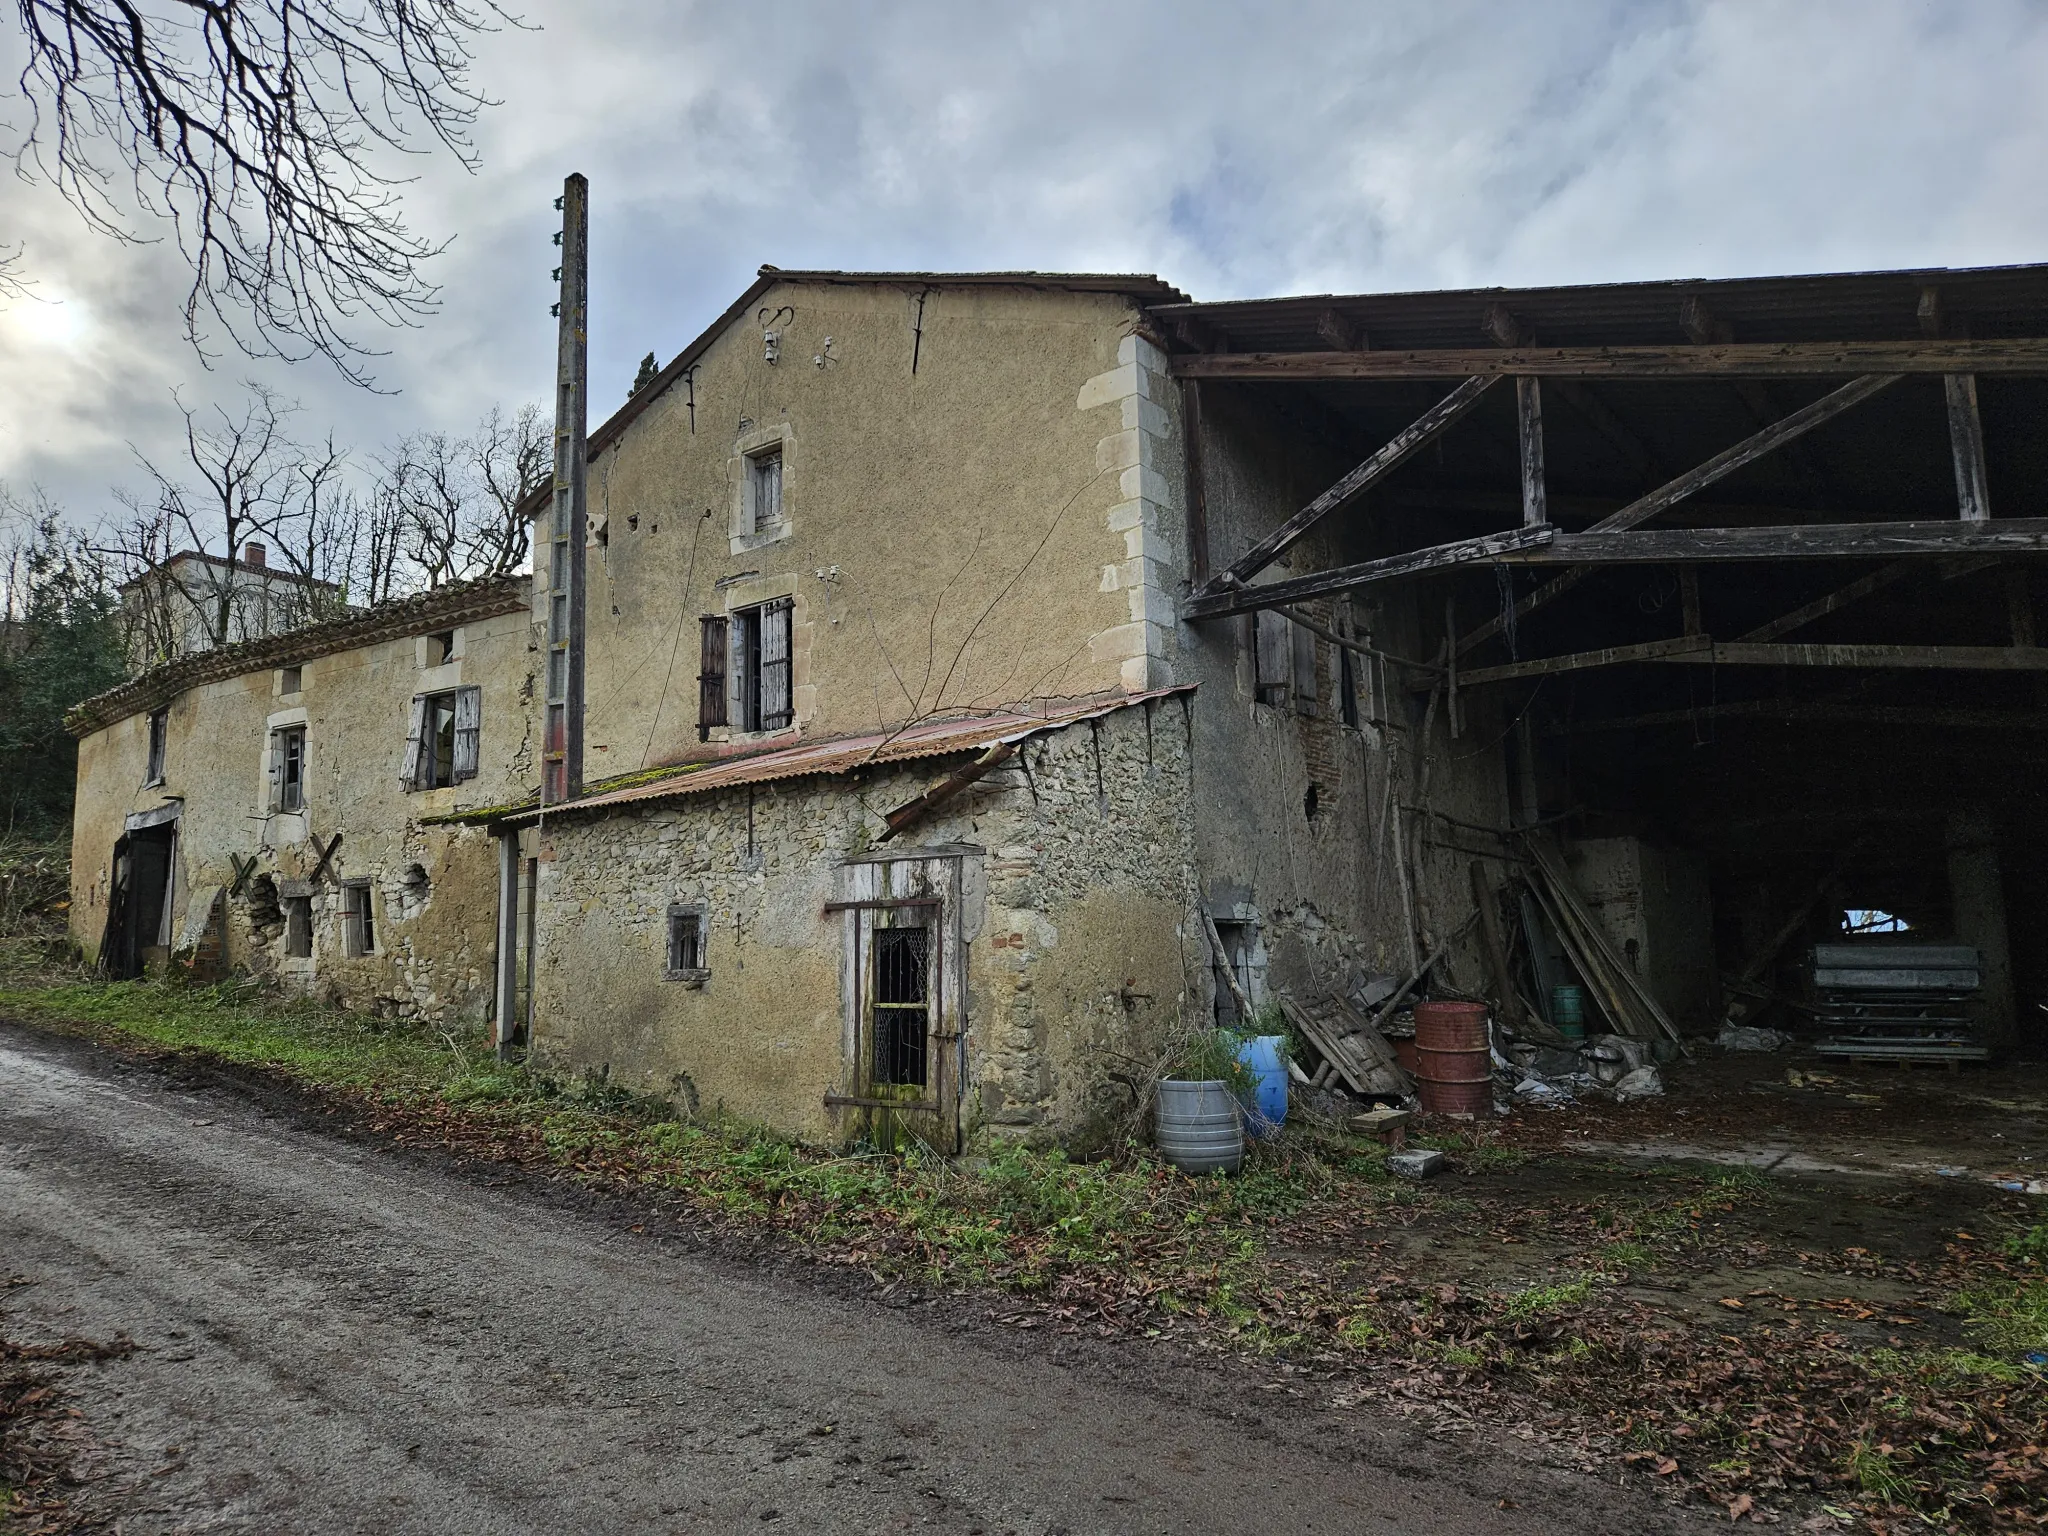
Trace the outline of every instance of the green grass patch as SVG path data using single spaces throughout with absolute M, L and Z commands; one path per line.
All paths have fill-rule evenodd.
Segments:
M 1593 1280 L 1587 1276 L 1580 1276 L 1570 1281 L 1544 1286 L 1530 1287 L 1510 1295 L 1505 1301 L 1503 1312 L 1507 1318 L 1518 1321 L 1542 1316 L 1584 1303 L 1593 1294 Z

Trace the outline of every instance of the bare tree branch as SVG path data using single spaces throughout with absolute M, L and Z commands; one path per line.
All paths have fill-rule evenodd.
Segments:
M 377 354 L 352 333 L 361 320 L 408 326 L 435 308 L 437 289 L 423 277 L 423 265 L 443 247 L 414 233 L 401 218 L 397 179 L 379 166 L 380 157 L 443 148 L 474 170 L 473 124 L 488 100 L 470 82 L 471 49 L 478 34 L 515 20 L 493 0 L 16 0 L 29 57 L 18 80 L 32 117 L 14 153 L 18 172 L 51 181 L 95 229 L 122 240 L 139 239 L 116 187 L 125 180 L 142 215 L 171 222 L 194 277 L 183 307 L 188 337 L 202 352 L 209 318 L 249 355 L 326 356 L 354 383 L 371 384 L 363 359 Z

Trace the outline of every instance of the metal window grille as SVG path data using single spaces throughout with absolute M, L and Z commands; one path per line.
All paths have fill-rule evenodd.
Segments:
M 874 957 L 874 1000 L 873 1081 L 879 1085 L 928 1085 L 929 975 L 929 929 L 921 927 L 876 930 Z
M 671 973 L 699 972 L 705 970 L 705 913 L 695 908 L 672 908 L 668 915 L 668 945 L 667 966 Z

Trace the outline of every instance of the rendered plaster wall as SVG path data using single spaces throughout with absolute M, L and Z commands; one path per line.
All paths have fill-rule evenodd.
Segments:
M 424 637 L 406 637 L 317 657 L 302 664 L 300 692 L 284 695 L 282 671 L 270 668 L 188 689 L 169 703 L 164 783 L 145 787 L 150 716 L 138 712 L 84 738 L 80 746 L 73 852 L 72 934 L 95 957 L 105 926 L 113 849 L 128 814 L 181 800 L 172 892 L 172 948 L 196 944 L 215 893 L 236 883 L 232 855 L 257 861 L 241 892 L 228 902 L 227 961 L 278 980 L 287 990 L 388 1013 L 439 1019 L 482 1018 L 491 999 L 497 864 L 489 835 L 472 828 L 419 825 L 424 817 L 515 800 L 532 791 L 529 723 L 533 668 L 527 613 L 522 610 L 460 625 L 454 658 L 431 666 Z M 483 688 L 478 777 L 448 788 L 408 792 L 400 780 L 413 695 L 473 685 Z M 283 956 L 283 915 L 267 900 L 273 888 L 311 879 L 322 850 L 338 832 L 343 838 L 312 894 L 313 954 L 310 960 Z M 307 728 L 305 810 L 295 815 L 270 811 L 270 732 L 291 724 Z M 370 880 L 377 948 L 358 958 L 345 954 L 339 881 Z
M 1198 859 L 1213 916 L 1257 923 L 1268 987 L 1294 992 L 1351 991 L 1372 975 L 1402 974 L 1473 911 L 1468 855 L 1443 846 L 1445 829 L 1402 808 L 1423 804 L 1464 822 L 1506 825 L 1507 789 L 1500 731 L 1488 699 L 1466 700 L 1454 738 L 1449 711 L 1410 690 L 1414 674 L 1363 657 L 1353 660 L 1358 726 L 1341 721 L 1339 654 L 1327 641 L 1315 639 L 1316 689 L 1312 713 L 1304 700 L 1258 701 L 1253 622 L 1248 616 L 1180 626 L 1178 669 L 1200 686 L 1195 707 Z M 1357 461 L 1308 419 L 1286 416 L 1269 396 L 1212 387 L 1203 393 L 1200 456 L 1210 569 L 1219 570 L 1319 494 Z M 1325 628 L 1342 629 L 1395 656 L 1433 656 L 1442 639 L 1442 619 L 1421 614 L 1410 586 L 1310 602 L 1300 609 Z M 1350 532 L 1361 520 L 1355 509 L 1328 520 L 1255 579 L 1276 580 L 1376 554 Z M 1484 983 L 1477 938 L 1469 933 L 1448 958 L 1449 979 L 1475 991 Z
M 845 1041 L 841 967 L 846 921 L 824 907 L 842 891 L 846 861 L 870 857 L 882 810 L 910 799 L 960 766 L 953 758 L 841 778 L 793 780 L 695 795 L 621 815 L 564 814 L 541 832 L 533 1054 L 542 1065 L 672 1097 L 690 1113 L 728 1113 L 828 1144 L 858 1135 L 858 1116 L 823 1101 L 854 1086 Z M 964 847 L 962 928 L 967 948 L 965 1119 L 970 1132 L 1080 1140 L 1130 1097 L 1112 1074 L 1146 1070 L 1188 997 L 1191 881 L 1186 713 L 1172 700 L 1047 734 L 1024 747 L 1025 762 L 996 770 L 904 837 L 921 848 Z M 708 919 L 707 975 L 699 980 L 666 980 L 666 913 L 672 903 L 702 904 Z
M 1578 839 L 1568 850 L 1568 863 L 1580 892 L 1619 954 L 1683 1030 L 1705 1031 L 1711 1027 L 1714 1000 L 1713 915 L 1707 866 L 1701 856 L 1632 837 Z
M 1168 514 L 1164 358 L 1132 333 L 1138 314 L 1128 298 L 1053 290 L 783 283 L 709 345 L 690 376 L 666 389 L 592 462 L 589 479 L 586 783 L 698 755 L 698 619 L 777 598 L 793 597 L 793 736 L 854 735 L 934 712 L 1145 688 L 1171 680 L 1172 595 L 1160 585 L 1162 521 Z M 783 459 L 783 529 L 771 538 L 745 531 L 746 454 L 779 444 Z M 536 616 L 544 614 L 548 515 L 537 526 Z M 750 739 L 720 726 L 713 743 Z M 774 331 L 778 360 L 767 361 L 765 333 Z

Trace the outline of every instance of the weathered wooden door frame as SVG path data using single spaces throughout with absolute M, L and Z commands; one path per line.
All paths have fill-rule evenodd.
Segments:
M 863 1126 L 880 1142 L 910 1137 L 948 1156 L 959 1151 L 966 1067 L 967 948 L 964 935 L 962 866 L 969 849 L 903 849 L 876 857 L 849 860 L 840 871 L 841 898 L 826 905 L 841 915 L 843 927 L 842 985 L 846 1091 L 826 1094 L 827 1106 L 859 1112 Z M 927 1037 L 927 1080 L 920 1095 L 899 1097 L 873 1084 L 875 935 L 914 911 L 929 914 L 923 925 L 930 933 Z

